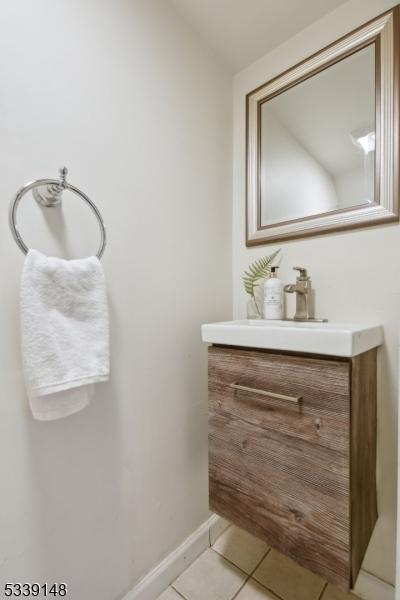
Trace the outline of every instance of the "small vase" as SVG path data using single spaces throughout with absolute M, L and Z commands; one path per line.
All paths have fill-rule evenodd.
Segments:
M 257 302 L 254 297 L 253 297 L 248 300 L 246 307 L 247 311 L 247 319 L 251 320 L 256 319 L 261 319 L 262 317 L 262 313 L 258 303 Z

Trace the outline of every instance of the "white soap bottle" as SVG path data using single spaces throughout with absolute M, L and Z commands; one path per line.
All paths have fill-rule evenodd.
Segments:
M 265 319 L 278 320 L 283 319 L 283 283 L 276 275 L 276 271 L 279 267 L 275 266 L 271 268 L 271 277 L 264 282 L 264 292 L 263 315 Z

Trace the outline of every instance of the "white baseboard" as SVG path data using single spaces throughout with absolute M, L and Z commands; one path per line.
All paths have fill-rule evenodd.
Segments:
M 230 522 L 215 514 L 213 514 L 209 520 L 210 526 L 210 545 L 211 547 L 220 536 L 229 526 Z
M 214 514 L 206 521 L 177 548 L 153 569 L 125 596 L 122 600 L 155 600 L 206 548 L 213 544 L 228 526 L 229 522 Z M 365 571 L 361 570 L 354 591 L 364 600 L 395 600 L 395 588 L 391 585 Z
M 176 549 L 172 552 L 143 578 L 122 600 L 155 600 L 186 568 L 190 564 L 210 545 L 210 539 L 215 540 L 218 536 L 229 524 L 217 515 L 213 515 L 208 519 Z
M 378 578 L 366 571 L 361 570 L 355 585 L 354 592 L 364 600 L 395 600 L 395 587 Z

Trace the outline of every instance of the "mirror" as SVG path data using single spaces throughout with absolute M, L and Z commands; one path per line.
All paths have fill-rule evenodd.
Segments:
M 247 183 L 247 245 L 284 239 L 398 219 L 397 197 L 398 193 L 398 123 L 398 60 L 396 53 L 398 12 L 396 8 L 349 35 L 251 93 L 247 96 Z M 381 165 L 386 165 L 385 172 L 381 171 Z
M 375 51 L 371 45 L 262 104 L 260 118 L 260 154 L 261 158 L 260 178 L 261 226 L 268 225 L 368 203 L 374 202 L 375 128 Z M 285 172 L 290 172 L 290 177 L 284 177 Z

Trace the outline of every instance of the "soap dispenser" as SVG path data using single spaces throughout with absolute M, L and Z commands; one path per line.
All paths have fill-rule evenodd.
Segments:
M 271 277 L 264 282 L 264 292 L 263 315 L 265 319 L 278 320 L 283 319 L 283 283 L 277 276 L 276 271 L 280 267 L 274 266 L 271 269 Z

